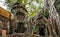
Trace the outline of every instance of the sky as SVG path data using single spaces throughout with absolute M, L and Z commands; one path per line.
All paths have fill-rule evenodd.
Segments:
M 0 7 L 5 8 L 3 9 L 7 10 L 7 6 L 5 4 L 5 0 L 0 0 Z

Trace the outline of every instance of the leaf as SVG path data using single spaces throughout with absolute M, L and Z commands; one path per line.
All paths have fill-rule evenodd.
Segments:
M 49 17 L 49 13 L 47 9 L 44 13 L 44 15 L 47 19 Z
M 37 32 L 38 29 L 37 26 L 35 26 L 34 31 L 35 32 Z
M 59 5 L 58 3 L 57 8 L 60 8 L 60 4 Z

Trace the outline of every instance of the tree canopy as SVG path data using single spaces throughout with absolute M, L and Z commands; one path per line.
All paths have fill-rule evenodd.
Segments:
M 34 16 L 39 12 L 42 7 L 43 9 L 44 2 L 43 1 L 45 0 L 4 0 L 6 1 L 6 5 L 9 7 L 7 7 L 10 11 L 11 9 L 13 4 L 17 2 L 23 3 L 28 12 L 29 17 L 33 17 Z

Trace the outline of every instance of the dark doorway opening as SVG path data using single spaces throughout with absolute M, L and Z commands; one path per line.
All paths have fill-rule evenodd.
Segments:
M 39 34 L 40 36 L 44 36 L 45 34 L 45 28 L 41 27 L 39 27 Z
M 17 28 L 16 32 L 19 33 L 24 33 L 26 29 L 26 27 L 25 27 L 23 22 L 18 22 L 17 27 Z

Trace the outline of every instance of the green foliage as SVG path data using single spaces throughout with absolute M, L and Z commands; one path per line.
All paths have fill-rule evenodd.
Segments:
M 55 0 L 55 3 L 54 4 L 59 15 L 60 15 L 60 0 Z
M 60 9 L 60 4 L 58 4 L 57 7 L 58 8 Z
M 60 5 L 59 3 L 56 7 L 56 9 L 60 15 Z
M 49 13 L 47 9 L 44 13 L 44 15 L 47 19 L 49 17 Z
M 35 26 L 34 31 L 35 32 L 37 32 L 38 28 L 39 27 Z
M 35 12 L 31 12 L 30 14 L 29 12 L 29 17 L 33 17 L 36 13 Z
M 19 2 L 24 4 L 28 12 L 28 14 L 30 18 L 35 16 L 38 12 L 43 6 L 40 4 L 43 4 L 43 1 L 41 0 L 6 0 L 6 5 L 9 7 L 6 7 L 10 10 L 8 11 L 12 12 L 10 11 L 12 7 L 15 2 Z
M 22 0 L 17 0 L 17 2 L 21 2 L 22 4 Z

